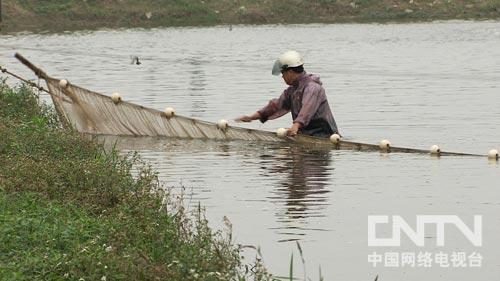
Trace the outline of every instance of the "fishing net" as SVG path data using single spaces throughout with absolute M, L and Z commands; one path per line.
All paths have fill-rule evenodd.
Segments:
M 83 133 L 112 135 L 157 136 L 202 139 L 231 140 L 284 141 L 272 132 L 233 127 L 229 127 L 224 130 L 218 128 L 217 124 L 176 115 L 169 118 L 163 112 L 124 101 L 115 103 L 112 98 L 68 83 L 66 87 L 61 87 L 59 79 L 46 78 L 48 88 L 57 112 L 65 125 L 70 126 Z

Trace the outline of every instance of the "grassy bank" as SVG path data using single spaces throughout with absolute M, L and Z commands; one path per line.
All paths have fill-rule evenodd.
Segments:
M 119 156 L 116 151 L 107 151 L 100 145 L 72 131 L 62 129 L 53 111 L 45 106 L 39 106 L 35 95 L 26 87 L 12 89 L 0 82 L 0 280 L 229 280 L 266 279 L 265 269 L 260 265 L 248 272 L 241 257 L 241 249 L 232 243 L 230 233 L 216 232 L 210 229 L 200 208 L 189 213 L 185 211 L 180 202 L 161 189 L 155 173 L 133 155 L 127 157 Z M 131 172 L 132 167 L 140 167 L 139 175 L 133 176 Z
M 391 0 L 109 0 L 105 1 L 87 0 L 49 0 L 45 1 L 27 0 L 2 0 L 3 12 L 2 33 L 21 31 L 56 31 L 85 29 L 127 27 L 190 26 L 228 24 L 300 23 L 374 22 L 399 21 L 421 21 L 455 19 L 500 19 L 500 0 L 407 0 L 403 1 Z

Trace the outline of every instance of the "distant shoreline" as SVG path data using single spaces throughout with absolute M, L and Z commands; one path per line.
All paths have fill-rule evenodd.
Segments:
M 66 1 L 62 3 L 36 1 L 4 0 L 2 6 L 1 34 L 9 34 L 26 31 L 31 32 L 56 32 L 99 29 L 104 28 L 134 28 L 185 27 L 246 24 L 288 24 L 327 23 L 355 23 L 426 22 L 438 20 L 500 20 L 500 0 L 461 1 L 447 0 L 413 0 L 396 2 L 388 0 L 358 0 L 354 1 L 334 0 L 294 0 L 292 5 L 290 0 L 271 0 L 263 1 L 247 0 L 221 1 L 209 0 L 157 1 L 149 0 L 129 0 L 126 5 L 119 1 L 111 1 L 103 6 L 91 1 Z

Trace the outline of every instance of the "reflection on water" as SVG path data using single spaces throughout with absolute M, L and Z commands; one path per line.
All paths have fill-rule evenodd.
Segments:
M 307 229 L 308 217 L 322 217 L 327 215 L 324 212 L 324 205 L 328 204 L 326 193 L 330 192 L 327 185 L 334 186 L 329 180 L 333 171 L 330 164 L 331 158 L 329 149 L 308 148 L 304 146 L 293 146 L 287 148 L 277 149 L 276 154 L 269 157 L 263 157 L 266 164 L 262 167 L 265 176 L 274 176 L 278 174 L 284 175 L 273 190 L 271 196 L 267 197 L 277 205 L 276 212 L 281 231 L 279 233 L 283 235 L 304 235 L 303 229 Z M 298 238 L 286 238 L 286 240 L 295 240 Z

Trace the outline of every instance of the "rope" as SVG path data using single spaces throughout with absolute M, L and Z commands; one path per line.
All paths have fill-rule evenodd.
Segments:
M 49 94 L 51 94 L 49 91 L 42 86 L 26 79 L 18 75 L 7 70 L 7 69 L 0 65 L 0 69 L 2 72 L 12 76 L 22 81 L 30 86 L 35 88 L 40 91 L 43 91 Z

